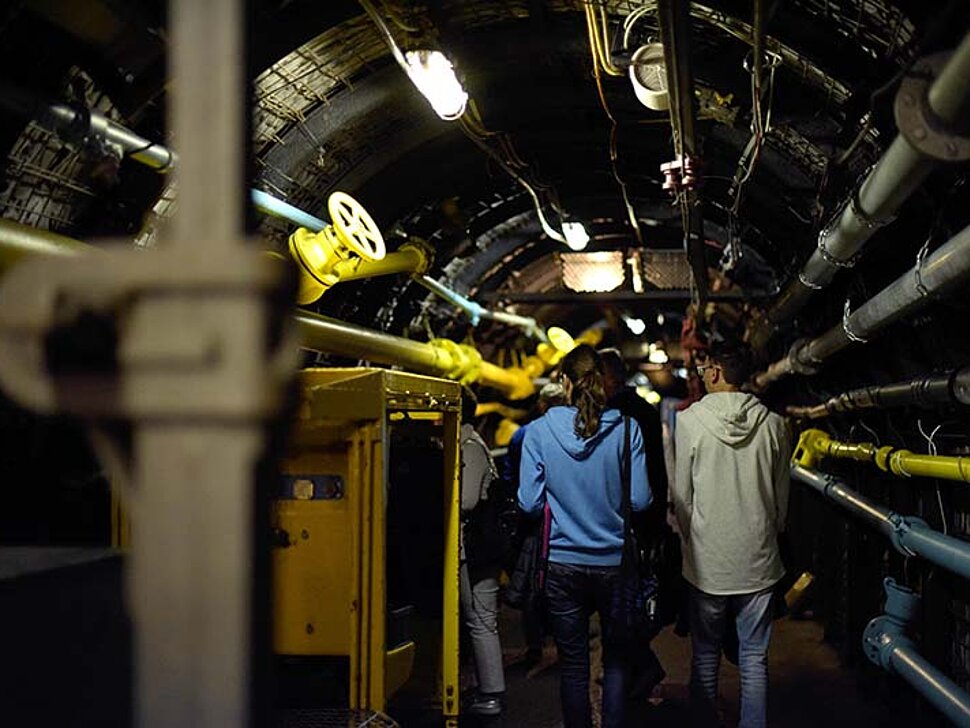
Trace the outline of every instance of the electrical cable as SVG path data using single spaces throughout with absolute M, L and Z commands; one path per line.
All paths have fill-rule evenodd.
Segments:
M 918 429 L 921 435 L 926 439 L 928 452 L 932 456 L 937 456 L 937 448 L 935 442 L 935 438 L 938 432 L 943 427 L 942 423 L 936 426 L 932 433 L 927 435 L 923 428 L 921 418 L 917 418 L 917 423 Z M 934 482 L 937 501 L 940 513 L 943 534 L 948 536 L 948 525 L 945 510 L 942 499 L 940 484 L 938 479 L 934 478 Z

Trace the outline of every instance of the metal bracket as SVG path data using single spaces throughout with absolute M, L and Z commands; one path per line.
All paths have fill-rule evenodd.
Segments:
M 970 137 L 959 134 L 934 113 L 928 102 L 928 91 L 931 84 L 939 75 L 950 56 L 951 52 L 943 52 L 920 59 L 914 66 L 912 73 L 903 79 L 894 102 L 894 114 L 899 131 L 911 146 L 926 156 L 944 161 L 956 162 L 970 159 Z
M 269 352 L 258 326 L 244 327 L 252 332 L 241 336 L 238 315 L 255 315 L 282 278 L 283 266 L 252 248 L 245 251 L 226 249 L 224 254 L 207 251 L 205 260 L 187 262 L 183 252 L 160 249 L 147 256 L 124 246 L 99 255 L 60 260 L 55 267 L 42 257 L 25 261 L 6 274 L 0 286 L 0 385 L 23 405 L 44 412 L 65 412 L 91 419 L 105 419 L 265 417 L 278 410 L 282 391 L 279 386 L 295 368 L 299 357 L 295 326 L 289 328 Z M 70 350 L 61 362 L 53 362 L 52 331 L 69 344 L 87 336 L 78 346 L 88 355 L 78 358 Z M 265 367 L 252 364 L 261 346 L 265 352 Z M 84 321 L 103 322 L 92 337 Z

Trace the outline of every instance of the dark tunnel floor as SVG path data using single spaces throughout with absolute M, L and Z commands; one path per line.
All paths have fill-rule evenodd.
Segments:
M 834 648 L 823 640 L 823 629 L 816 621 L 783 619 L 775 621 L 769 656 L 769 725 L 791 728 L 826 726 L 878 726 L 884 728 L 914 724 L 897 716 L 887 707 L 860 695 L 856 676 L 842 665 Z M 483 720 L 463 717 L 461 725 L 487 728 L 557 728 L 562 725 L 558 701 L 559 674 L 555 664 L 529 677 L 523 664 L 514 662 L 524 649 L 518 622 L 518 613 L 505 610 L 502 620 L 503 648 L 509 663 L 506 670 L 507 683 L 506 710 L 502 717 Z M 655 693 L 657 705 L 644 705 L 639 713 L 631 716 L 630 726 L 684 726 L 688 724 L 687 690 L 690 668 L 690 639 L 677 637 L 669 627 L 654 640 L 655 650 L 667 673 L 667 677 Z M 725 725 L 736 725 L 739 711 L 739 685 L 737 668 L 722 659 L 719 688 Z M 554 650 L 547 645 L 547 657 L 554 655 Z

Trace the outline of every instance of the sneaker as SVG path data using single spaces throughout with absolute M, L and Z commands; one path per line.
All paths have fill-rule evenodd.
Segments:
M 479 695 L 469 704 L 465 712 L 471 715 L 490 716 L 496 716 L 501 714 L 502 710 L 502 702 L 500 697 Z

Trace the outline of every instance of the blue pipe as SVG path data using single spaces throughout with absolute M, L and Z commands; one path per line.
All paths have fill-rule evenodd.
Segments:
M 329 224 L 324 220 L 311 215 L 304 211 L 265 192 L 257 189 L 251 189 L 251 199 L 255 207 L 262 212 L 291 222 L 299 226 L 307 228 L 314 232 L 318 232 Z
M 911 516 L 905 516 L 873 502 L 850 488 L 833 476 L 794 464 L 791 467 L 791 476 L 809 485 L 850 512 L 866 521 L 890 539 L 894 547 L 901 553 L 907 556 L 917 555 L 962 577 L 970 579 L 970 543 L 942 534 L 931 528 L 924 520 Z
M 970 728 L 970 696 L 948 677 L 922 656 L 908 634 L 919 605 L 919 595 L 888 578 L 883 581 L 886 594 L 885 614 L 872 620 L 865 629 L 863 637 L 863 650 L 870 660 L 887 671 L 899 675 L 956 725 Z
M 467 314 L 473 326 L 477 326 L 482 318 L 483 312 L 483 307 L 479 304 L 466 298 L 457 292 L 441 284 L 430 276 L 422 275 L 417 279 L 420 284 L 440 297 L 460 308 Z

